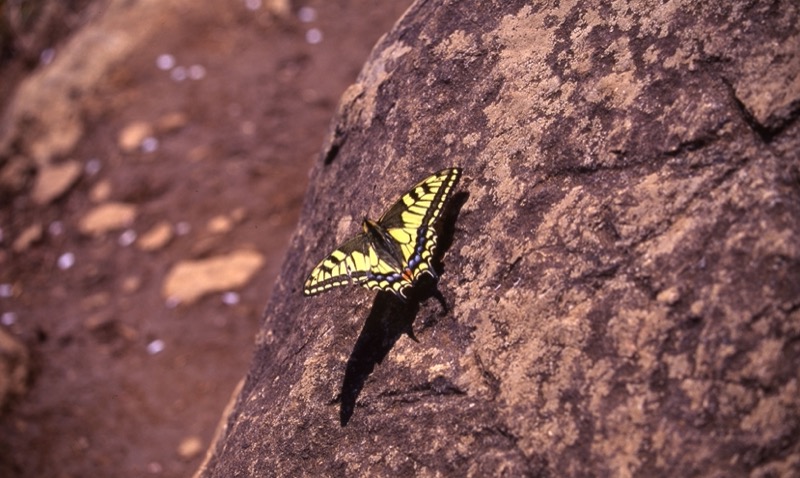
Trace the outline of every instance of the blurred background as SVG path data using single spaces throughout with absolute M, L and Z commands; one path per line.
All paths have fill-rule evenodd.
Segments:
M 223 410 L 250 362 L 253 341 L 302 204 L 308 173 L 317 156 L 341 93 L 353 82 L 372 47 L 410 5 L 410 0 L 223 0 L 212 2 L 185 0 L 0 0 L 0 445 L 0 477 L 190 476 L 200 463 Z

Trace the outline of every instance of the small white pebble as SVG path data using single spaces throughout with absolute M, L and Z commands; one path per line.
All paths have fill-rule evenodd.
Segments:
M 12 296 L 13 292 L 13 288 L 12 284 L 6 283 L 2 284 L 0 284 L 0 298 L 8 298 Z
M 54 60 L 56 52 L 54 48 L 45 48 L 40 54 L 40 60 L 41 64 L 45 65 L 49 65 Z
M 319 44 L 322 40 L 322 31 L 317 28 L 312 28 L 307 31 L 305 36 L 306 40 L 309 44 Z
M 240 301 L 240 295 L 236 292 L 231 291 L 225 292 L 222 296 L 222 302 L 227 305 L 237 305 Z
M 75 262 L 75 256 L 72 252 L 68 252 L 63 254 L 58 258 L 57 263 L 59 269 L 63 270 L 67 270 L 74 266 Z
M 102 169 L 102 164 L 100 160 L 95 158 L 92 158 L 87 161 L 84 168 L 86 173 L 91 176 L 96 174 Z
M 181 66 L 178 66 L 172 69 L 170 74 L 172 79 L 177 82 L 184 81 L 187 77 L 187 72 L 185 67 Z
M 188 75 L 190 79 L 195 80 L 200 80 L 206 76 L 206 70 L 204 66 L 195 64 L 189 67 L 188 70 Z
M 178 236 L 183 236 L 187 234 L 191 231 L 191 226 L 188 222 L 182 221 L 175 224 L 174 228 L 175 232 Z
M 90 444 L 89 439 L 85 436 L 79 436 L 75 441 L 75 447 L 80 450 L 87 450 L 90 448 Z
M 174 56 L 170 54 L 162 54 L 157 57 L 156 62 L 156 66 L 161 70 L 165 71 L 170 70 L 175 66 L 176 62 Z
M 4 312 L 0 317 L 0 323 L 1 323 L 6 326 L 10 326 L 17 322 L 17 317 L 16 313 L 12 312 Z
M 243 121 L 241 124 L 240 128 L 242 133 L 243 134 L 247 136 L 251 136 L 255 134 L 256 132 L 256 125 L 254 122 L 250 121 Z
M 148 354 L 153 355 L 157 354 L 163 351 L 165 347 L 164 341 L 160 339 L 156 339 L 147 344 L 146 349 Z
M 128 247 L 136 241 L 137 237 L 137 233 L 132 229 L 128 229 L 121 234 L 118 239 L 119 245 L 123 247 Z
M 260 9 L 262 4 L 262 0 L 245 0 L 245 6 L 248 10 L 253 11 Z
M 299 9 L 298 13 L 298 17 L 300 21 L 306 23 L 312 22 L 317 19 L 317 14 L 316 10 L 312 7 L 305 6 Z
M 167 298 L 165 302 L 165 306 L 169 309 L 173 309 L 177 307 L 180 303 L 181 302 L 179 298 L 177 297 L 172 296 Z
M 53 236 L 57 236 L 61 235 L 64 231 L 64 227 L 62 222 L 60 221 L 54 221 L 48 225 L 48 232 Z
M 141 148 L 143 152 L 147 153 L 151 153 L 157 150 L 159 145 L 159 142 L 157 138 L 150 136 L 143 139 L 141 144 Z

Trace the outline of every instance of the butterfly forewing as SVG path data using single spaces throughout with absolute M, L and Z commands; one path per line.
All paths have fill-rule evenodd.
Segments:
M 377 222 L 387 229 L 397 228 L 407 231 L 411 228 L 415 229 L 423 224 L 432 225 L 441 214 L 442 208 L 459 178 L 461 172 L 460 168 L 449 168 L 438 172 L 431 176 L 421 181 L 413 187 L 388 209 Z
M 425 272 L 435 275 L 430 262 L 434 255 L 436 244 L 436 232 L 434 227 L 461 174 L 460 168 L 450 168 L 438 172 L 415 185 L 394 204 L 378 221 L 400 245 L 406 266 L 412 273 L 412 282 L 421 274 Z

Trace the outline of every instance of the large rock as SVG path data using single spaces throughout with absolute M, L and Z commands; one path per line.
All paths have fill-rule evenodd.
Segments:
M 313 173 L 304 213 L 267 311 L 250 372 L 200 476 L 788 476 L 800 466 L 800 88 L 800 16 L 796 2 L 645 1 L 490 2 L 418 1 L 374 50 L 359 79 L 345 95 L 321 161 Z M 444 316 L 437 300 L 403 303 L 353 287 L 314 298 L 302 297 L 302 283 L 312 266 L 355 229 L 363 215 L 374 217 L 409 184 L 442 167 L 456 165 L 465 169 L 441 243 L 446 252 L 439 288 L 450 308 Z M 411 321 L 418 343 L 403 336 Z

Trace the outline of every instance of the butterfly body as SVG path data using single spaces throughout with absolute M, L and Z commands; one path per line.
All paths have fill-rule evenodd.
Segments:
M 437 278 L 431 263 L 437 238 L 434 226 L 441 214 L 445 203 L 452 193 L 461 173 L 460 168 L 449 168 L 438 172 L 418 183 L 406 193 L 376 221 L 365 218 L 362 223 L 362 232 L 341 245 L 315 267 L 304 284 L 304 295 L 314 295 L 345 284 L 359 284 L 371 289 L 378 289 L 391 292 L 405 299 L 405 289 L 412 286 L 421 275 L 426 274 Z

